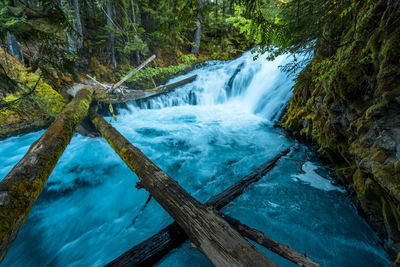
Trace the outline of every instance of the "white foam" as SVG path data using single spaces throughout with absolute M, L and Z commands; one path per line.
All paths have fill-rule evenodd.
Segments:
M 302 168 L 305 173 L 297 174 L 296 174 L 292 176 L 293 180 L 297 181 L 301 181 L 313 187 L 321 190 L 328 191 L 336 190 L 341 192 L 345 192 L 345 190 L 339 187 L 334 185 L 331 180 L 329 180 L 317 174 L 315 171 L 318 167 L 311 162 L 307 162 L 303 164 Z

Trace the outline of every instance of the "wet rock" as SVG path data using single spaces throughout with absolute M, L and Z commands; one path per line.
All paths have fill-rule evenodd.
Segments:
M 385 150 L 394 152 L 396 149 L 397 145 L 394 139 L 389 136 L 388 134 L 384 133 L 382 133 L 376 140 L 376 142 L 377 146 Z

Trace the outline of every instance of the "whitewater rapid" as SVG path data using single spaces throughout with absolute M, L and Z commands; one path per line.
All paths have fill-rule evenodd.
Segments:
M 249 51 L 233 61 L 213 61 L 205 63 L 185 75 L 172 79 L 169 83 L 197 74 L 197 78 L 194 82 L 181 87 L 173 92 L 150 100 L 130 103 L 127 109 L 120 110 L 117 121 L 107 118 L 117 129 L 199 201 L 204 201 L 228 187 L 283 149 L 292 146 L 294 150 L 281 160 L 274 169 L 225 208 L 224 212 L 265 233 L 269 236 L 309 256 L 324 266 L 387 266 L 387 256 L 377 236 L 359 215 L 344 190 L 332 182 L 329 171 L 308 148 L 289 139 L 281 131 L 273 126 L 292 94 L 293 81 L 277 67 L 291 60 L 282 55 L 273 62 L 267 62 L 261 57 L 254 62 Z M 1 266 L 102 266 L 171 223 L 172 219 L 153 198 L 147 207 L 137 216 L 148 197 L 146 190 L 136 190 L 137 176 L 130 171 L 106 142 L 100 138 L 93 139 L 76 134 L 64 153 Z M 28 149 L 30 144 L 44 132 L 40 131 L 0 141 L 0 177 L 4 177 Z M 158 266 L 210 266 L 206 258 L 186 242 L 182 247 L 174 250 L 160 262 Z M 259 248 L 281 266 L 293 266 L 289 262 L 263 248 Z

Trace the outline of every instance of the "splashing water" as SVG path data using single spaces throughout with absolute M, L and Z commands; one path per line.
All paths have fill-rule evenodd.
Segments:
M 129 109 L 122 111 L 114 125 L 118 130 L 197 199 L 204 201 L 228 187 L 283 149 L 294 144 L 294 150 L 279 162 L 273 170 L 226 207 L 223 211 L 249 225 L 264 232 L 269 236 L 307 255 L 325 266 L 387 266 L 387 256 L 376 235 L 357 213 L 345 191 L 332 183 L 328 171 L 307 148 L 288 139 L 278 130 L 272 127 L 291 95 L 292 81 L 278 70 L 278 65 L 286 63 L 286 57 L 280 57 L 272 63 L 260 59 L 254 62 L 250 53 L 245 53 L 241 58 L 225 62 L 211 61 L 185 75 L 175 78 L 172 82 L 197 74 L 197 80 L 169 94 L 148 100 L 130 104 Z M 174 220 L 152 199 L 148 205 L 134 221 L 148 197 L 146 190 L 136 190 L 137 176 L 131 172 L 103 139 L 94 139 L 75 135 L 59 162 L 16 239 L 1 266 L 99 266 L 104 265 L 135 245 L 153 235 Z M 3 178 L 28 149 L 30 144 L 44 132 L 42 131 L 0 141 L 0 159 L 3 164 L 0 174 Z M 202 254 L 185 243 L 182 247 L 174 250 L 160 262 L 159 266 L 209 266 L 210 264 Z M 289 267 L 293 264 L 263 249 L 259 248 L 280 265 Z

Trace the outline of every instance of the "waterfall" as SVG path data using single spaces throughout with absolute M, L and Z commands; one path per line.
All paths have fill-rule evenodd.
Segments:
M 273 61 L 268 61 L 262 56 L 254 61 L 251 52 L 246 52 L 240 57 L 231 61 L 210 61 L 201 65 L 185 75 L 170 80 L 167 84 L 189 77 L 193 75 L 198 75 L 197 79 L 193 82 L 177 89 L 172 93 L 148 100 L 135 102 L 133 105 L 144 109 L 160 109 L 174 106 L 195 105 L 203 106 L 220 105 L 235 106 L 261 116 L 270 121 L 275 121 L 292 94 L 291 90 L 293 83 L 292 79 L 278 69 L 279 65 L 283 65 L 289 62 L 289 58 L 284 55 L 277 58 Z

